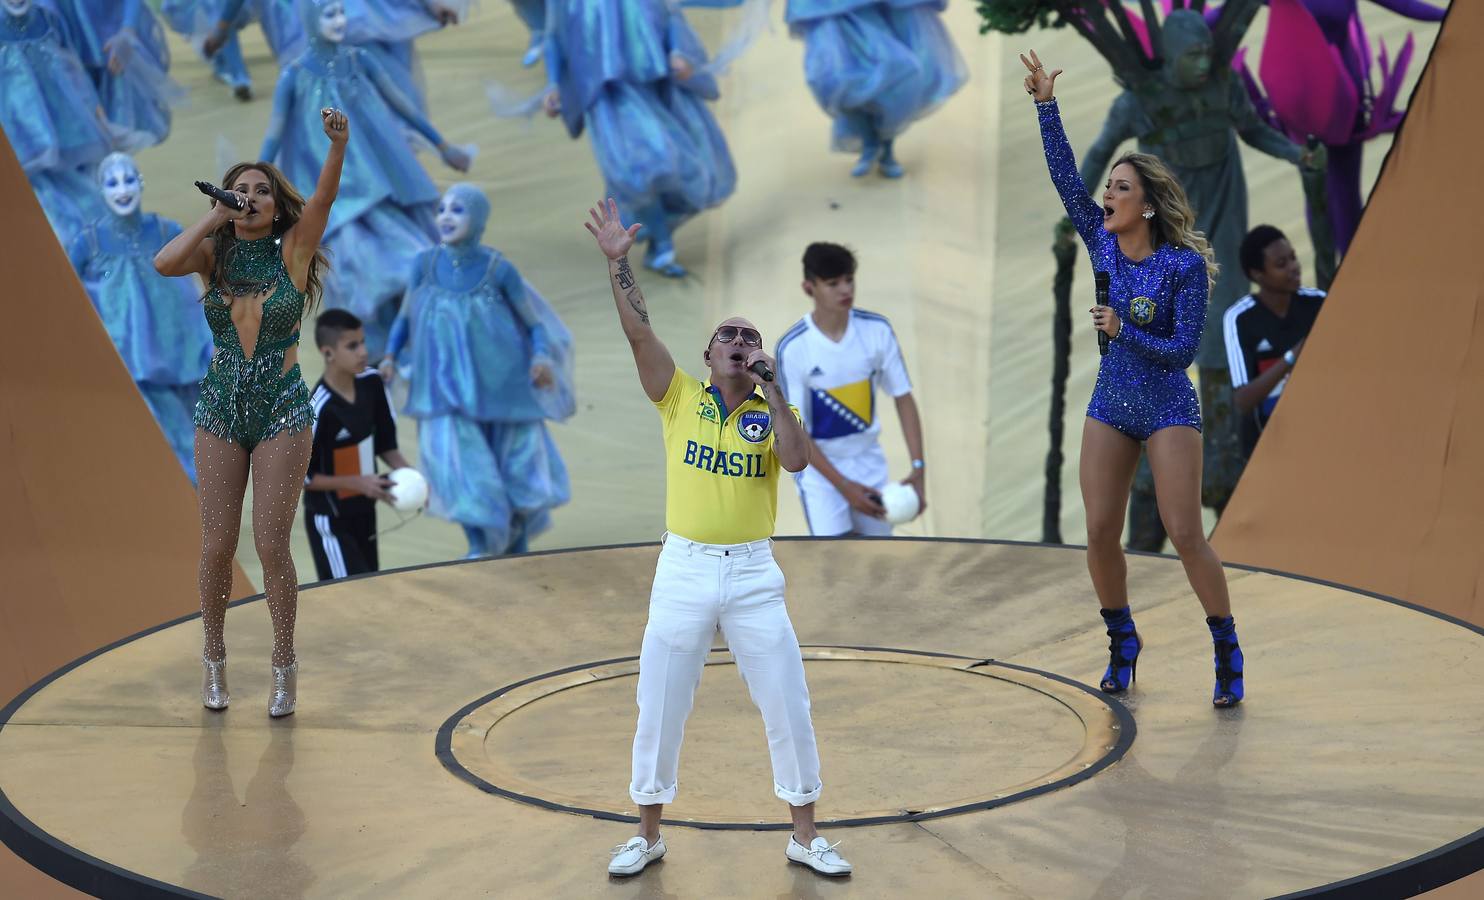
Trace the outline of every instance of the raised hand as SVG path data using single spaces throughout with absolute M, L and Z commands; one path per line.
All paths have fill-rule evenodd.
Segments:
M 443 26 L 457 25 L 459 21 L 457 10 L 437 2 L 427 2 L 426 5 L 431 15 Z
M 472 160 L 469 153 L 459 147 L 446 144 L 439 148 L 441 157 L 446 164 L 457 171 L 467 173 L 471 166 Z
M 1054 80 L 1064 71 L 1060 69 L 1055 69 L 1048 74 L 1035 51 L 1031 49 L 1029 60 L 1025 54 L 1020 54 L 1020 60 L 1029 72 L 1023 82 L 1028 94 L 1032 95 L 1036 102 L 1045 102 L 1054 98 Z
M 633 245 L 637 234 L 642 226 L 639 222 L 627 227 L 622 224 L 616 202 L 613 198 L 609 198 L 605 205 L 601 200 L 596 209 L 590 208 L 589 212 L 592 222 L 583 224 L 594 237 L 599 247 L 609 259 L 617 260 L 625 256 Z
M 332 144 L 338 144 L 343 145 L 348 140 L 349 132 L 348 119 L 344 113 L 334 108 L 325 108 L 320 111 L 324 132 Z

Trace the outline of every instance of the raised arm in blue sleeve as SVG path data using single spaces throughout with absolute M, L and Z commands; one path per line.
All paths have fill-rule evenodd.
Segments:
M 1175 369 L 1184 370 L 1193 364 L 1200 342 L 1206 317 L 1209 295 L 1209 283 L 1204 260 L 1196 254 L 1195 260 L 1182 271 L 1177 282 L 1173 304 L 1174 328 L 1171 337 L 1155 336 L 1131 321 L 1123 320 L 1115 341 L 1128 344 L 1133 351 L 1153 361 Z
M 444 146 L 443 138 L 428 119 L 424 117 L 395 80 L 389 75 L 370 53 L 360 53 L 360 59 L 370 77 L 380 91 L 388 105 L 415 130 L 441 151 Z
M 1059 194 L 1068 215 L 1089 250 L 1102 239 L 1102 211 L 1092 199 L 1078 171 L 1076 161 L 1061 121 L 1057 102 L 1053 99 L 1043 103 L 1036 103 L 1044 150 L 1051 179 Z

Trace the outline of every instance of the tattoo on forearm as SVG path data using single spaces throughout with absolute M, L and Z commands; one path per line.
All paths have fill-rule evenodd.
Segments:
M 618 269 L 615 276 L 618 285 L 620 289 L 627 291 L 635 286 L 635 280 L 627 258 L 625 255 L 618 260 Z
M 627 292 L 626 297 L 631 306 L 638 315 L 642 323 L 648 324 L 649 318 L 642 295 L 637 288 Z
M 614 277 L 619 289 L 624 290 L 626 299 L 637 315 L 642 323 L 648 324 L 649 318 L 642 293 L 638 287 L 626 256 L 617 259 L 618 269 Z

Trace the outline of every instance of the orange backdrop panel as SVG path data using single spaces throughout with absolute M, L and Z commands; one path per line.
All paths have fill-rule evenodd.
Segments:
M 194 491 L 130 378 L 42 212 L 8 142 L 0 134 L 0 193 L 7 197 L 0 225 L 0 290 L 4 320 L 0 330 L 0 706 L 52 670 L 107 643 L 197 609 L 196 573 L 200 539 Z M 234 574 L 234 596 L 250 595 L 255 590 L 238 568 Z
M 1402 128 L 1372 195 L 1354 243 L 1279 408 L 1216 531 L 1215 544 L 1224 559 L 1300 573 L 1378 591 L 1484 625 L 1484 248 L 1479 243 L 1484 230 L 1484 126 L 1478 86 L 1484 82 L 1484 3 L 1455 2 L 1451 6 Z

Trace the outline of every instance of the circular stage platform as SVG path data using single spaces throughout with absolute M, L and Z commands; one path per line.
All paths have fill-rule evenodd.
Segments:
M 197 893 L 233 897 L 903 897 L 1263 897 L 1303 891 L 1403 896 L 1484 865 L 1484 769 L 1478 724 L 1484 716 L 1484 631 L 1380 597 L 1279 574 L 1233 568 L 1228 573 L 1248 666 L 1248 701 L 1232 711 L 1212 709 L 1210 638 L 1177 559 L 1131 556 L 1130 581 L 1145 648 L 1135 689 L 1117 700 L 1096 691 L 1107 650 L 1079 549 L 1018 544 L 905 540 L 779 540 L 791 614 L 805 650 L 825 783 L 818 814 L 857 870 L 851 879 L 829 882 L 783 859 L 787 810 L 773 795 L 764 730 L 719 636 L 688 728 L 677 801 L 666 809 L 668 857 L 632 880 L 608 880 L 606 851 L 631 833 L 627 780 L 634 714 L 634 675 L 656 545 L 603 548 L 427 567 L 326 584 L 300 595 L 300 711 L 285 721 L 266 717 L 270 631 L 261 601 L 243 601 L 227 615 L 232 709 L 214 714 L 198 706 L 200 631 L 194 616 L 107 647 L 47 678 L 0 713 L 0 837 L 22 856 L 61 880 L 107 896 Z

